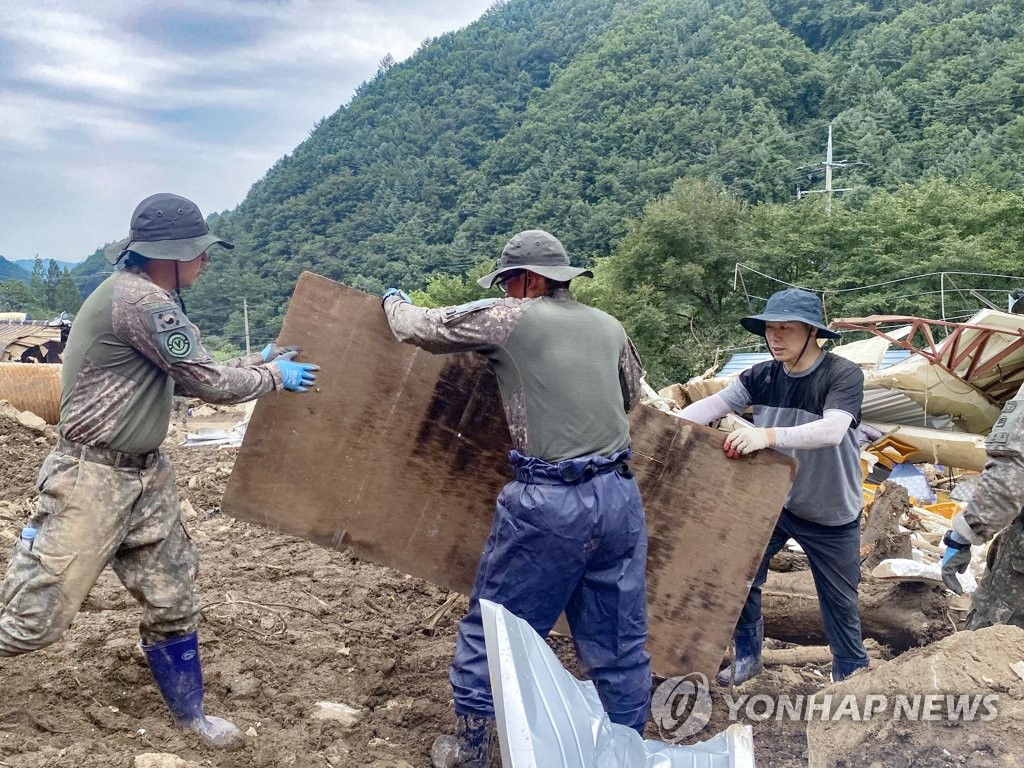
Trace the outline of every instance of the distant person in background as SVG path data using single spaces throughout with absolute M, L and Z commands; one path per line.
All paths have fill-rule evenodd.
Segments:
M 107 250 L 112 262 L 125 262 L 86 299 L 74 321 L 63 357 L 61 412 L 58 441 L 39 473 L 37 507 L 11 557 L 3 587 L 0 611 L 0 658 L 35 651 L 55 642 L 69 625 L 100 574 L 108 564 L 142 607 L 141 642 L 155 681 L 178 726 L 196 731 L 211 746 L 230 747 L 241 743 L 241 732 L 227 720 L 205 715 L 197 630 L 199 611 L 194 584 L 198 566 L 197 550 L 184 529 L 172 466 L 159 448 L 168 431 L 174 393 L 217 403 L 240 403 L 280 389 L 304 393 L 315 378 L 316 365 L 294 362 L 298 347 L 280 348 L 270 344 L 260 353 L 218 364 L 200 343 L 200 333 L 171 297 L 198 280 L 211 246 L 234 247 L 213 235 L 196 205 L 183 197 L 162 192 L 142 200 L 131 217 L 129 237 Z
M 734 634 L 735 660 L 716 677 L 720 684 L 743 683 L 762 670 L 763 619 L 760 599 L 771 559 L 792 537 L 807 555 L 820 604 L 825 632 L 833 654 L 832 679 L 842 680 L 869 662 L 862 639 L 858 600 L 860 573 L 860 514 L 863 503 L 857 432 L 863 399 L 863 375 L 857 365 L 820 348 L 816 339 L 839 337 L 825 326 L 820 298 L 805 290 L 789 289 L 771 295 L 762 314 L 741 318 L 743 328 L 766 339 L 773 360 L 760 363 L 745 371 L 727 389 L 684 408 L 678 416 L 705 425 L 731 412 L 742 413 L 752 406 L 754 426 L 737 429 L 727 436 L 723 448 L 732 459 L 771 447 L 794 456 L 800 461 L 796 476 L 753 582 Z
M 981 544 L 991 539 L 986 572 L 978 588 L 974 593 L 966 620 L 966 629 L 977 629 L 998 624 L 1008 624 L 1024 627 L 1024 417 L 1024 385 L 1009 402 L 986 439 L 987 463 L 963 511 L 954 516 L 951 528 L 944 537 L 946 547 L 942 561 L 942 577 L 947 586 L 959 595 L 963 591 L 956 574 L 964 572 L 970 563 L 972 544 Z
M 571 266 L 561 241 L 545 231 L 529 229 L 512 237 L 503 250 L 496 270 L 477 281 L 484 289 L 498 283 L 506 298 L 487 299 L 462 306 L 430 309 L 413 306 L 403 292 L 389 288 L 382 305 L 396 338 L 435 353 L 474 351 L 487 357 L 496 375 L 514 448 L 509 455 L 515 477 L 499 494 L 491 531 L 480 560 L 466 615 L 460 623 L 451 675 L 458 726 L 455 735 L 438 737 L 431 754 L 435 768 L 486 767 L 496 752 L 494 712 L 479 601 L 488 598 L 528 622 L 542 636 L 546 636 L 564 609 L 581 664 L 593 681 L 611 720 L 644 733 L 652 682 L 647 640 L 646 562 L 647 531 L 639 489 L 627 463 L 631 457 L 628 412 L 640 401 L 642 368 L 634 347 L 617 319 L 572 299 L 568 281 L 591 272 Z

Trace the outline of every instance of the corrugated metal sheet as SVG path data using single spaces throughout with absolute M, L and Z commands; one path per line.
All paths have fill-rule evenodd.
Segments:
M 888 389 L 865 389 L 862 410 L 862 420 L 872 422 L 882 422 L 918 426 L 941 430 L 952 429 L 952 419 L 947 415 L 931 415 L 926 413 L 923 407 L 901 391 Z
M 903 349 L 897 349 L 893 350 L 890 350 L 885 353 L 878 369 L 883 369 L 893 365 L 907 358 L 912 354 L 909 350 Z

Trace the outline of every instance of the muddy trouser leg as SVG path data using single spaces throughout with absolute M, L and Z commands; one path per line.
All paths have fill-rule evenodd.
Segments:
M 825 632 L 835 661 L 841 662 L 846 669 L 867 666 L 868 659 L 862 636 L 858 600 L 858 587 L 860 579 L 860 529 L 858 520 L 840 526 L 826 526 L 803 520 L 784 511 L 791 534 L 807 555 L 818 597 Z
M 647 533 L 640 493 L 634 479 L 615 473 L 597 476 L 588 484 L 601 510 L 600 520 L 588 546 L 593 548 L 584 573 L 565 610 L 580 661 L 595 686 L 612 722 L 635 729 L 642 737 L 648 714 L 652 681 L 650 657 L 646 650 L 647 630 L 647 601 L 645 577 Z
M 110 564 L 124 585 L 144 608 L 139 630 L 144 645 L 152 645 L 173 636 L 189 634 L 196 629 L 199 613 L 194 584 L 198 569 L 197 551 L 182 522 L 173 469 L 169 461 L 162 455 L 153 466 L 140 472 L 143 491 L 132 511 L 124 538 Z
M 563 610 L 585 568 L 584 548 L 594 524 L 574 503 L 560 509 L 560 500 L 574 493 L 575 486 L 536 485 L 513 481 L 506 485 L 498 496 L 494 521 L 479 564 L 470 598 L 469 610 L 460 622 L 450 677 L 456 714 L 494 718 L 494 713 L 479 600 L 487 599 L 501 605 L 530 624 L 542 637 L 546 636 Z
M 1008 624 L 1024 627 L 1024 516 L 1019 516 L 1007 529 L 998 536 L 998 545 L 995 541 L 990 547 L 997 547 L 978 588 L 972 597 L 971 606 L 966 622 L 966 629 L 978 629 L 999 624 Z
M 127 533 L 111 564 L 124 585 L 143 607 L 140 635 L 153 678 L 177 725 L 195 731 L 208 745 L 220 748 L 239 747 L 245 738 L 231 721 L 205 714 L 203 705 L 204 689 L 196 628 L 199 614 L 194 585 L 198 567 L 197 551 L 184 529 L 172 466 L 162 454 L 156 464 L 142 473 L 143 493 L 133 509 Z
M 12 656 L 40 649 L 54 642 L 69 626 L 85 598 L 119 545 L 127 524 L 128 513 L 141 490 L 138 470 L 117 469 L 53 452 L 47 457 L 40 472 L 37 489 L 40 493 L 36 510 L 29 522 L 38 532 L 31 552 L 20 541 L 16 542 L 2 589 L 0 616 L 0 656 Z

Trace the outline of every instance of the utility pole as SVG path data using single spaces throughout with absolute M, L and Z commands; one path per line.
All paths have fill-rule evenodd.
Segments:
M 824 193 L 827 199 L 826 208 L 827 212 L 831 212 L 833 194 L 852 190 L 849 188 L 833 188 L 833 168 L 843 168 L 852 164 L 859 165 L 864 163 L 849 163 L 845 161 L 835 161 L 833 157 L 833 124 L 831 120 L 828 125 L 828 130 L 826 148 L 826 157 L 823 166 L 815 166 L 811 172 L 824 168 L 825 177 L 825 190 L 803 190 L 797 187 L 797 200 L 802 199 L 805 195 Z M 809 170 L 811 166 L 804 166 L 799 170 Z
M 251 354 L 249 331 L 249 325 L 247 307 L 247 300 L 243 297 L 243 318 L 244 322 L 245 344 L 246 355 Z
M 825 170 L 825 177 L 827 204 L 827 212 L 830 213 L 833 193 L 832 182 L 832 169 L 834 164 L 833 157 L 833 149 L 832 134 L 833 126 L 831 120 L 828 125 L 828 131 L 826 155 Z

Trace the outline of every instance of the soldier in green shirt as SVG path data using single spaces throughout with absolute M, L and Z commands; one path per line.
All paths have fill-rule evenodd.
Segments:
M 220 364 L 201 346 L 198 330 L 170 295 L 194 284 L 208 260 L 210 246 L 234 247 L 211 234 L 196 204 L 182 197 L 162 192 L 144 199 L 133 213 L 129 238 L 107 249 L 113 263 L 125 262 L 87 298 L 73 324 L 64 355 L 59 439 L 39 474 L 37 509 L 27 524 L 37 532 L 33 542 L 24 539 L 14 548 L 0 597 L 0 658 L 30 652 L 54 643 L 67 628 L 105 566 L 109 565 L 143 608 L 140 631 L 143 648 L 156 683 L 178 726 L 196 731 L 210 746 L 231 747 L 241 743 L 241 732 L 227 720 L 205 715 L 197 632 L 199 611 L 194 584 L 198 563 L 197 550 L 183 527 L 173 468 L 159 447 L 168 433 L 173 395 L 182 394 L 215 403 L 241 403 L 281 389 L 304 393 L 315 378 L 316 365 L 294 362 L 298 347 L 267 346 L 261 352 Z
M 388 289 L 382 305 L 396 339 L 435 353 L 474 351 L 487 358 L 496 376 L 514 449 L 508 455 L 515 476 L 498 496 L 491 532 L 480 560 L 467 614 L 461 621 L 450 676 L 457 719 L 456 732 L 438 737 L 431 749 L 435 768 L 485 768 L 496 752 L 493 703 L 479 600 L 493 600 L 529 623 L 543 637 L 564 610 L 581 663 L 592 680 L 612 722 L 631 727 L 642 735 L 647 718 L 651 683 L 650 658 L 645 648 L 647 636 L 646 565 L 647 533 L 641 497 L 628 463 L 631 454 L 628 413 L 640 402 L 643 370 L 638 354 L 618 319 L 574 299 L 568 285 L 576 277 L 593 275 L 589 270 L 571 266 L 563 243 L 545 230 L 526 230 L 510 238 L 494 271 L 477 281 L 486 289 L 497 283 L 506 296 L 458 306 L 431 309 L 413 306 L 401 290 Z

